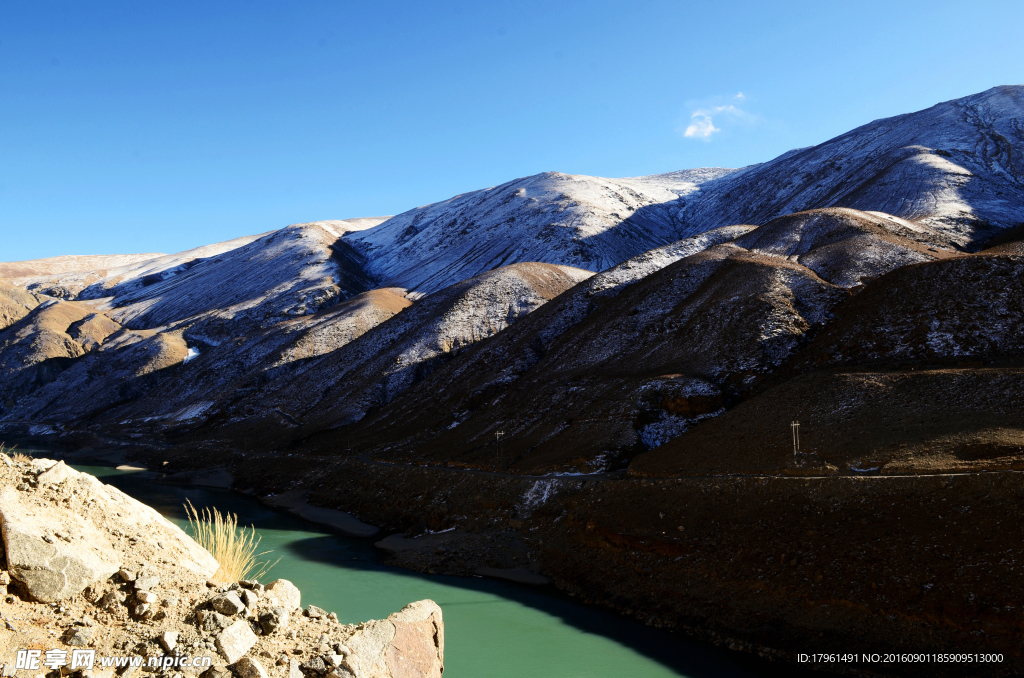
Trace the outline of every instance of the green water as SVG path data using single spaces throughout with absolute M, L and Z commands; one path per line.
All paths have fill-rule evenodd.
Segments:
M 253 524 L 262 538 L 261 550 L 273 550 L 272 559 L 281 558 L 265 579 L 287 578 L 301 590 L 303 606 L 312 603 L 335 613 L 344 624 L 385 617 L 412 601 L 430 598 L 442 607 L 445 625 L 445 678 L 651 678 L 767 675 L 768 666 L 739 666 L 733 656 L 572 601 L 550 588 L 540 589 L 488 579 L 422 575 L 383 565 L 371 541 L 337 536 L 240 494 L 221 490 L 167 486 L 151 483 L 149 474 L 116 471 L 108 467 L 76 466 L 150 505 L 181 526 L 188 527 L 182 506 L 187 498 L 199 509 L 207 505 L 239 514 L 241 524 Z

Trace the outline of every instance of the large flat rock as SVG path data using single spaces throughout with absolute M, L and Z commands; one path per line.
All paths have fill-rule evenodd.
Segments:
M 72 512 L 58 509 L 50 510 L 23 497 L 24 493 L 8 486 L 0 489 L 0 522 L 9 571 L 13 577 L 24 584 L 32 598 L 42 602 L 55 602 L 82 592 L 88 586 L 109 577 L 120 568 L 120 560 L 106 535 L 88 520 Z
M 95 477 L 51 460 L 34 459 L 29 473 L 36 476 L 35 486 L 20 483 L 18 490 L 9 482 L 0 488 L 0 525 L 11 575 L 25 585 L 33 598 L 40 601 L 53 602 L 78 594 L 91 584 L 107 579 L 125 563 L 122 555 L 131 553 L 129 560 L 158 560 L 207 579 L 220 568 L 214 557 L 154 509 L 101 482 Z
M 346 668 L 357 678 L 441 678 L 443 673 L 444 631 L 441 608 L 432 600 L 421 600 L 408 605 L 400 611 L 391 615 L 387 619 L 368 622 L 344 643 L 353 653 L 346 658 Z

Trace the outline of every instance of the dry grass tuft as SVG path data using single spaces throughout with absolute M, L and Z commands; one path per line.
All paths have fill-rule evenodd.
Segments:
M 227 583 L 248 579 L 261 579 L 276 563 L 260 562 L 256 559 L 271 552 L 267 551 L 256 553 L 262 537 L 257 536 L 253 527 L 239 529 L 237 525 L 237 514 L 221 514 L 216 508 L 204 508 L 202 512 L 197 511 L 188 500 L 185 508 L 195 540 L 212 554 L 221 566 L 212 578 L 216 581 Z
M 8 454 L 14 462 L 26 463 L 31 461 L 32 457 L 23 453 L 15 451 L 16 447 L 6 448 L 4 443 L 0 442 L 0 454 Z

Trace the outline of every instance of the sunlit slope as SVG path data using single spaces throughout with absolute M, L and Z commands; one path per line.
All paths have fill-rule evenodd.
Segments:
M 977 245 L 1003 230 L 1024 223 L 1024 86 L 1000 86 L 978 94 L 946 102 L 918 112 L 878 120 L 815 146 L 794 150 L 775 159 L 728 175 L 688 204 L 678 216 L 688 232 L 700 232 L 715 226 L 737 223 L 762 223 L 781 215 L 821 207 L 849 207 L 867 211 L 879 211 L 926 225 L 947 235 L 951 241 L 963 247 Z
M 673 217 L 678 197 L 699 193 L 707 185 L 733 170 L 710 168 L 628 179 L 613 179 L 548 172 L 477 191 L 405 212 L 374 228 L 344 238 L 367 258 L 367 271 L 381 284 L 400 286 L 424 295 L 497 267 L 522 262 L 538 262 L 572 266 L 597 273 L 645 251 L 678 240 L 680 224 Z

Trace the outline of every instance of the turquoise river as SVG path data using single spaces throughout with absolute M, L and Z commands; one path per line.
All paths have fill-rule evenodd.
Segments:
M 99 466 L 76 466 L 151 506 L 187 530 L 183 505 L 188 499 L 198 508 L 209 506 L 238 514 L 240 524 L 253 525 L 262 539 L 260 550 L 273 551 L 267 557 L 278 561 L 266 579 L 286 578 L 300 588 L 304 605 L 312 603 L 335 613 L 344 624 L 385 617 L 412 601 L 428 598 L 442 606 L 445 625 L 445 678 L 637 678 L 769 676 L 773 667 L 718 650 L 573 601 L 550 587 L 538 588 L 488 579 L 425 575 L 383 565 L 372 541 L 338 536 L 241 494 L 223 490 L 162 485 L 152 482 L 153 474 L 117 470 Z

